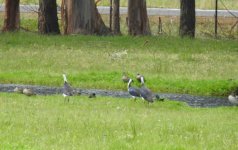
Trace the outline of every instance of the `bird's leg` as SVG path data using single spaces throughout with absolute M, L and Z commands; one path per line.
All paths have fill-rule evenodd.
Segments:
M 145 99 L 142 97 L 141 96 L 143 103 L 145 103 Z
M 132 96 L 133 100 L 136 101 L 136 97 L 134 96 Z

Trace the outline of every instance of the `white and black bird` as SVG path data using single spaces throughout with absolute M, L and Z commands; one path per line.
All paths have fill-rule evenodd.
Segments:
M 73 96 L 73 90 L 71 86 L 70 86 L 68 82 L 65 74 L 63 74 L 64 83 L 63 90 L 63 96 L 65 99 L 66 100 L 67 99 L 69 103 L 69 96 Z
M 149 89 L 146 87 L 145 86 L 143 82 L 141 83 L 143 83 L 140 89 L 141 96 L 143 100 L 145 100 L 149 103 L 153 103 L 154 101 L 154 96 L 150 89 Z
M 146 83 L 144 76 L 138 73 L 137 72 L 136 78 L 141 84 L 141 78 L 143 78 L 145 84 L 145 81 Z
M 156 100 L 163 101 L 163 99 L 161 99 L 159 95 L 154 95 L 151 90 L 146 87 L 144 83 L 144 78 L 145 77 L 141 76 L 141 80 L 139 81 L 141 81 L 141 85 L 140 92 L 142 99 L 146 100 L 148 103 L 152 103 Z
M 237 90 L 232 92 L 228 97 L 229 102 L 231 102 L 233 104 L 238 106 L 238 88 Z
M 139 88 L 133 87 L 132 88 L 131 83 L 134 81 L 131 79 L 129 79 L 127 87 L 128 89 L 129 94 L 131 95 L 133 99 L 136 99 L 137 97 L 141 97 L 140 90 Z

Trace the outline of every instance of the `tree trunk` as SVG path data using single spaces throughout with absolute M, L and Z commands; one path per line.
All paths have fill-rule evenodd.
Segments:
M 111 32 L 112 30 L 112 8 L 113 10 L 112 6 L 113 8 L 112 4 L 113 0 L 110 0 L 110 5 L 109 9 L 110 13 L 109 11 L 110 15 L 109 13 L 109 28 Z
M 146 4 L 146 0 L 128 0 L 128 23 L 129 31 L 128 29 L 129 35 L 150 35 L 151 33 L 149 24 L 149 20 L 147 14 Z
M 114 0 L 113 3 L 113 20 L 112 29 L 114 34 L 121 34 L 120 29 L 120 8 L 119 10 L 120 6 L 120 0 Z
M 180 0 L 180 11 L 181 9 L 180 18 L 180 26 L 179 33 L 181 37 L 187 36 L 188 37 L 194 38 L 195 34 L 195 4 L 195 0 Z
M 58 34 L 60 33 L 58 21 L 57 12 L 57 7 L 56 0 L 39 0 L 39 4 L 38 21 L 38 29 L 40 33 L 45 34 Z
M 20 21 L 19 4 L 19 0 L 5 0 L 5 13 L 4 22 L 3 31 L 14 31 L 19 30 L 20 26 Z
M 97 9 L 94 0 L 62 0 L 61 13 L 62 11 L 62 23 L 64 30 L 64 34 L 89 34 L 106 35 L 110 33 L 110 29 L 106 27 Z

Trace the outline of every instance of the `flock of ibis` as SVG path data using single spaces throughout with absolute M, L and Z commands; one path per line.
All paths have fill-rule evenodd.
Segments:
M 145 86 L 145 79 L 143 75 L 137 74 L 136 79 L 141 83 L 141 87 L 134 87 L 131 85 L 133 81 L 133 80 L 124 74 L 122 78 L 122 81 L 125 83 L 127 83 L 127 86 L 129 94 L 131 95 L 133 99 L 140 98 L 150 103 L 154 102 L 156 100 L 162 101 L 165 100 L 159 97 L 161 96 L 153 94 L 150 89 Z M 74 92 L 72 88 L 69 84 L 68 82 L 65 74 L 63 74 L 64 83 L 63 90 L 63 96 L 69 103 L 69 98 L 71 95 L 72 97 Z M 95 95 L 97 94 L 93 93 L 89 95 L 89 98 L 93 98 L 97 96 Z

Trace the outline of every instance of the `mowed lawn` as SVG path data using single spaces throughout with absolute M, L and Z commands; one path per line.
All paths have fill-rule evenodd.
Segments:
M 139 100 L 135 103 L 133 100 L 107 97 L 98 97 L 95 99 L 89 99 L 84 96 L 71 97 L 70 102 L 66 103 L 61 95 L 49 96 L 39 96 L 27 97 L 23 95 L 0 93 L 0 149 L 72 149 L 81 149 L 85 150 L 92 149 L 114 149 L 138 149 L 144 150 L 173 149 L 187 149 L 202 150 L 206 149 L 213 150 L 223 149 L 238 150 L 237 140 L 238 136 L 237 124 L 238 120 L 238 107 L 202 108 L 192 108 L 183 103 L 167 101 L 161 102 L 157 102 L 150 105 Z

